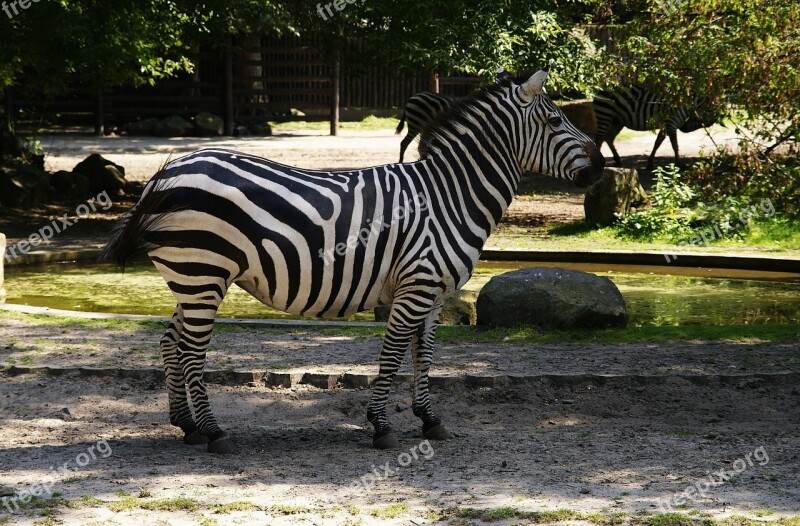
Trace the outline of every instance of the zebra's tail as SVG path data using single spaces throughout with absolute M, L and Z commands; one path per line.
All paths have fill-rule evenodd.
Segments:
M 405 110 L 404 108 L 402 115 L 401 114 L 401 119 L 395 131 L 395 134 L 400 134 L 404 127 L 406 118 Z
M 169 205 L 176 190 L 164 185 L 162 179 L 165 172 L 162 168 L 151 180 L 145 188 L 139 201 L 117 222 L 112 231 L 111 238 L 101 252 L 98 261 L 115 261 L 124 272 L 126 261 L 145 254 L 152 244 L 147 241 L 147 232 L 157 229 L 157 223 L 168 213 L 179 211 L 187 206 L 181 206 Z

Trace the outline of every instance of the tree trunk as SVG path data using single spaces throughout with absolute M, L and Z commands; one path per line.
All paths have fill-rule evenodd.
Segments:
M 234 114 L 233 87 L 233 56 L 232 43 L 230 37 L 225 47 L 225 54 L 224 61 L 225 65 L 224 70 L 224 133 L 227 136 L 233 136 Z
M 438 73 L 433 65 L 429 65 L 426 69 L 426 73 L 428 78 L 428 91 L 435 93 L 440 93 L 439 80 Z
M 339 120 L 340 80 L 340 60 L 338 54 L 332 66 L 331 79 L 331 99 L 330 122 L 330 135 L 335 136 L 338 134 Z

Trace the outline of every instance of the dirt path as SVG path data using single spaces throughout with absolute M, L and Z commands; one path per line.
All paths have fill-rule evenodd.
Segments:
M 11 524 L 30 524 L 45 513 L 66 524 L 213 524 L 420 525 L 425 524 L 476 525 L 485 523 L 463 508 L 477 508 L 496 513 L 547 511 L 565 509 L 576 515 L 592 512 L 610 521 L 611 513 L 635 514 L 697 510 L 717 517 L 734 513 L 774 518 L 794 514 L 800 507 L 800 438 L 797 409 L 800 396 L 797 385 L 698 385 L 676 378 L 659 385 L 630 384 L 553 386 L 547 383 L 515 387 L 447 390 L 432 397 L 456 439 L 442 443 L 423 443 L 405 392 L 393 392 L 389 403 L 402 448 L 394 451 L 373 451 L 364 416 L 368 391 L 212 387 L 210 396 L 219 418 L 234 434 L 240 454 L 220 457 L 181 443 L 175 429 L 166 424 L 167 400 L 162 385 L 26 376 L 4 378 L 0 385 L 3 433 L 0 437 L 0 484 L 21 490 L 40 483 L 54 465 L 69 468 L 54 476 L 50 488 L 63 499 L 13 513 Z M 704 491 L 682 505 L 676 497 L 697 484 Z M 493 525 L 520 524 L 518 520 L 500 520 Z M 714 473 L 714 487 L 706 487 L 709 472 Z M 86 454 L 94 446 L 95 460 Z

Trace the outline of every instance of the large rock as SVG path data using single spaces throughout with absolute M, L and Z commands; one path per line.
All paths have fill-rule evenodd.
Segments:
M 4 265 L 5 259 L 6 237 L 4 233 L 0 233 L 0 303 L 4 302 L 6 297 L 6 293 L 4 287 Z
M 163 137 L 176 137 L 188 135 L 193 129 L 193 125 L 181 117 L 179 116 L 171 116 L 161 120 L 153 127 L 152 132 L 155 135 Z
M 614 283 L 606 277 L 600 277 L 590 273 L 560 268 L 532 267 L 494 276 L 481 290 L 476 303 L 478 325 L 510 327 L 520 325 L 533 325 L 547 329 L 626 327 L 628 317 L 624 300 Z
M 99 194 L 105 191 L 111 195 L 116 195 L 120 190 L 124 189 L 126 184 L 124 167 L 116 164 L 104 158 L 98 154 L 92 154 L 72 168 L 74 174 L 80 174 L 88 179 L 89 192 L 94 195 Z M 73 178 L 73 182 L 77 185 L 82 184 L 79 178 Z
M 159 118 L 148 118 L 128 124 L 127 130 L 130 135 L 152 135 L 154 129 L 159 123 Z
M 219 136 L 223 134 L 224 128 L 224 122 L 222 118 L 207 112 L 202 112 L 194 116 L 193 121 L 197 134 L 201 136 Z
M 570 122 L 590 137 L 594 137 L 596 133 L 597 129 L 596 117 L 592 100 L 587 99 L 583 100 L 569 101 L 558 106 Z
M 461 290 L 456 292 L 454 295 L 447 299 L 440 314 L 439 323 L 445 325 L 475 325 L 477 321 L 476 302 L 478 294 L 472 291 Z M 388 321 L 391 305 L 385 305 L 374 308 L 375 321 Z
M 633 209 L 647 205 L 648 201 L 647 195 L 640 183 L 636 169 L 618 168 L 605 168 L 603 176 L 588 189 L 584 201 L 584 208 L 586 221 L 605 225 L 612 225 L 617 219 L 617 215 L 625 216 Z
M 52 194 L 50 183 L 50 175 L 45 171 L 33 166 L 15 161 L 10 161 L 0 167 L 0 203 L 7 207 L 34 207 L 47 202 Z

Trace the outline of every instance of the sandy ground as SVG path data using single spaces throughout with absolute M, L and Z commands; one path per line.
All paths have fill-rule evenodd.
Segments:
M 733 514 L 787 516 L 800 510 L 800 445 L 797 407 L 800 397 L 797 385 L 698 385 L 674 377 L 659 385 L 624 384 L 600 386 L 589 383 L 555 387 L 545 382 L 530 386 L 472 389 L 463 388 L 434 393 L 433 401 L 456 437 L 448 442 L 423 443 L 405 392 L 391 395 L 392 420 L 402 444 L 398 451 L 371 450 L 369 430 L 364 417 L 369 391 L 211 386 L 210 393 L 217 416 L 231 429 L 240 450 L 235 456 L 214 456 L 197 447 L 183 445 L 166 421 L 167 400 L 162 385 L 28 376 L 4 378 L 0 386 L 3 432 L 0 438 L 0 485 L 31 489 L 49 474 L 51 466 L 67 465 L 50 487 L 70 504 L 22 510 L 10 515 L 12 524 L 31 524 L 47 512 L 57 524 L 263 524 L 369 525 L 484 524 L 480 519 L 460 520 L 457 508 L 495 509 L 508 506 L 524 511 L 624 512 L 630 515 L 671 510 L 667 504 L 697 484 L 704 490 L 675 511 L 697 510 L 715 517 Z M 252 509 L 224 513 L 220 505 L 238 504 Z M 517 520 L 494 521 L 494 525 L 525 524 Z M 352 485 L 375 471 L 380 475 L 363 479 L 365 485 Z M 197 509 L 162 510 L 171 505 Z M 714 473 L 713 487 L 707 487 L 709 472 Z M 385 516 L 396 505 L 397 516 Z M 85 454 L 94 446 L 95 459 Z

